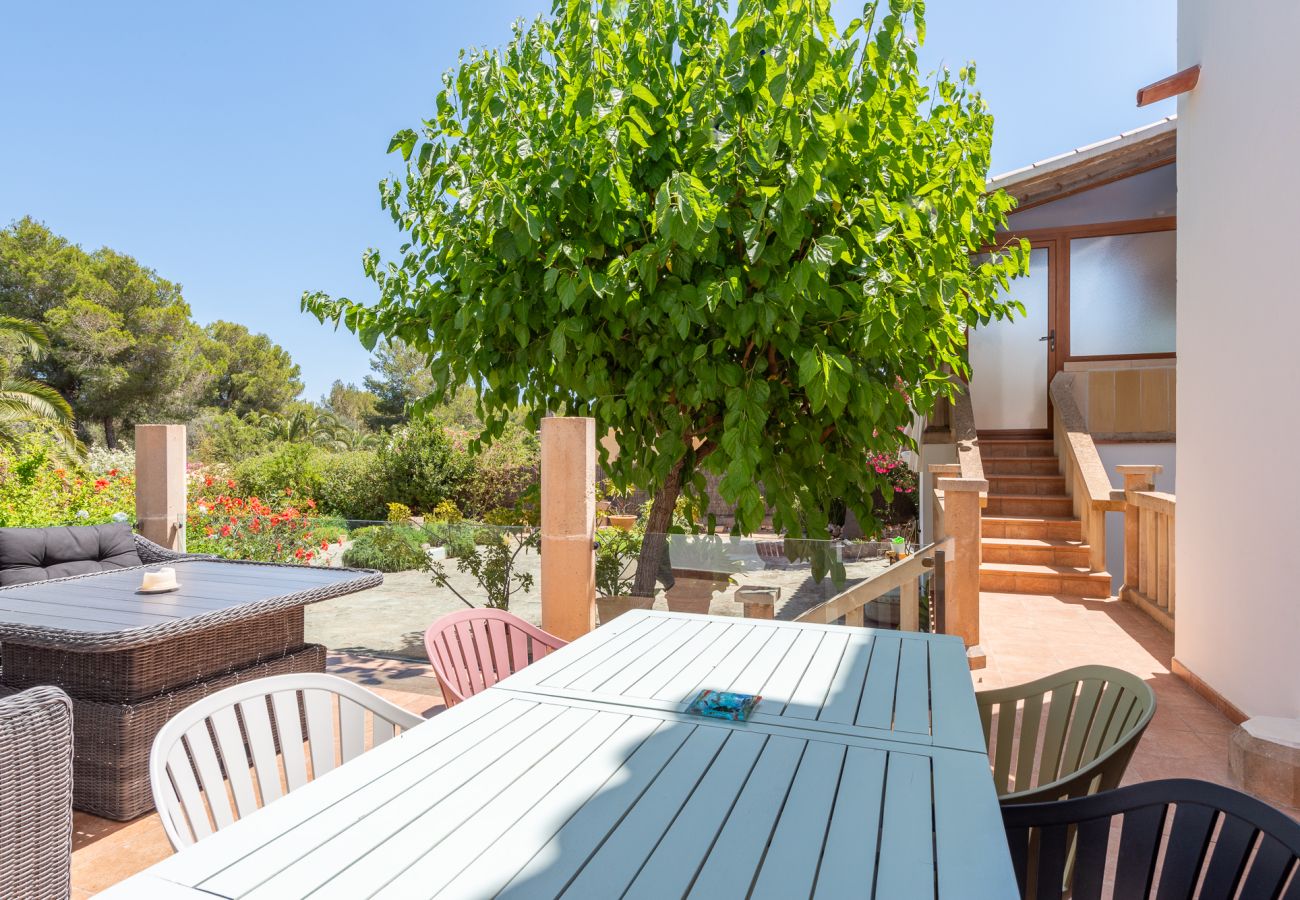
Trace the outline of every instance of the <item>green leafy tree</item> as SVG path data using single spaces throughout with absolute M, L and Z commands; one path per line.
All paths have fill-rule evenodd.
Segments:
M 22 434 L 34 426 L 46 429 L 66 456 L 78 455 L 83 449 L 73 430 L 73 412 L 66 400 L 49 385 L 23 376 L 14 371 L 8 356 L 11 351 L 20 359 L 24 356 L 39 359 L 48 351 L 49 339 L 42 328 L 29 320 L 0 315 L 0 347 L 11 348 L 0 359 L 0 448 L 18 449 Z
M 244 325 L 218 320 L 204 327 L 203 354 L 214 374 L 209 384 L 205 404 L 241 415 L 252 413 L 279 413 L 298 397 L 303 388 L 300 367 L 292 361 L 289 353 L 264 334 L 254 334 Z
M 117 427 L 148 418 L 188 418 L 196 410 L 210 377 L 210 368 L 199 351 L 203 337 L 177 284 L 164 279 L 129 256 L 104 248 L 89 254 L 28 218 L 0 232 L 0 308 L 13 315 L 42 323 L 50 337 L 49 354 L 26 365 L 26 371 L 58 390 L 69 402 L 80 421 L 101 424 L 108 447 L 117 447 Z
M 369 420 L 372 427 L 390 427 L 408 422 L 410 406 L 430 394 L 434 385 L 424 352 L 399 339 L 385 341 L 377 347 L 373 347 L 374 355 L 369 366 L 375 375 L 365 377 L 363 382 L 367 390 L 375 395 L 375 412 Z
M 352 429 L 360 430 L 366 428 L 369 422 L 376 414 L 376 396 L 371 392 L 358 387 L 354 384 L 335 380 L 331 386 L 329 394 L 321 398 L 320 405 Z
M 398 338 L 423 353 L 437 398 L 451 385 L 477 385 L 487 441 L 500 433 L 512 408 L 524 404 L 534 425 L 544 409 L 591 416 L 618 441 L 617 460 L 601 459 L 616 485 L 639 484 L 655 496 L 646 531 L 666 531 L 679 493 L 699 497 L 707 470 L 720 474 L 721 496 L 736 504 L 739 529 L 757 528 L 770 503 L 777 528 L 798 528 L 803 509 L 810 535 L 825 534 L 826 510 L 839 498 L 869 527 L 872 491 L 889 486 L 865 461 L 871 453 L 893 453 L 908 441 L 900 428 L 955 390 L 944 369 L 966 372 L 966 329 L 1009 314 L 1015 304 L 998 300 L 997 289 L 1026 266 L 1026 246 L 972 260 L 994 237 L 1014 202 L 1002 192 L 985 192 L 993 121 L 974 87 L 974 66 L 922 80 L 915 46 L 926 34 L 920 1 L 871 2 L 842 29 L 831 19 L 829 0 L 628 0 L 624 3 L 555 0 L 550 17 L 519 25 L 504 50 L 465 52 L 421 129 L 398 132 L 389 145 L 407 160 L 405 176 L 381 184 L 381 199 L 408 241 L 400 258 L 386 262 L 369 250 L 363 266 L 381 292 L 373 306 L 306 293 L 303 308 L 355 331 L 366 346 Z M 651 591 L 659 561 L 642 554 L 636 592 Z

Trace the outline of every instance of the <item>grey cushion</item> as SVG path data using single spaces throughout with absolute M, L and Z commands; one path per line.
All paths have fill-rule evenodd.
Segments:
M 0 586 L 25 583 L 142 565 L 130 527 L 122 522 L 95 526 L 36 528 L 0 528 Z

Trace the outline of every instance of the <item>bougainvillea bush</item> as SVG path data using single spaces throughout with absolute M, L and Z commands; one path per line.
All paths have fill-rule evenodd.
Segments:
M 214 554 L 226 558 L 267 562 L 324 563 L 335 545 L 342 545 L 344 538 L 335 527 L 323 528 L 315 517 L 316 503 L 312 498 L 296 498 L 291 489 L 274 498 L 264 500 L 256 496 L 242 497 L 235 494 L 236 483 L 232 480 L 221 481 L 210 475 L 201 475 L 191 481 L 187 511 L 187 548 L 189 552 Z
M 0 527 L 43 527 L 61 525 L 83 525 L 134 520 L 134 473 L 113 467 L 98 472 L 86 467 L 69 467 L 56 463 L 49 441 L 34 433 L 23 438 L 16 451 L 0 452 Z

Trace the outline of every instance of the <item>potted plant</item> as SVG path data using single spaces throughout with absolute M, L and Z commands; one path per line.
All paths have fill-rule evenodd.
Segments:
M 655 600 L 653 596 L 631 596 L 636 561 L 640 551 L 642 537 L 639 533 L 615 527 L 598 528 L 595 535 L 596 555 L 597 612 L 600 624 L 605 624 L 631 609 L 651 609 Z

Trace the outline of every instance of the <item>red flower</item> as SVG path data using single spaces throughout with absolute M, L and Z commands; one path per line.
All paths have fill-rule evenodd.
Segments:
M 231 535 L 232 531 L 231 527 L 228 525 L 223 525 L 221 528 L 221 537 L 228 537 Z
M 330 545 L 328 540 L 322 540 L 321 547 L 322 551 L 327 551 Z
M 97 492 L 103 491 L 108 486 L 108 482 L 103 479 L 99 479 L 94 482 L 94 490 Z
M 281 542 L 277 542 L 276 547 L 276 552 L 279 553 L 283 552 L 283 545 Z
M 276 515 L 272 515 L 270 518 L 270 522 L 272 527 L 278 526 L 280 524 L 281 520 L 280 516 Z
M 109 469 L 108 475 L 111 477 L 115 477 L 118 475 L 119 471 L 117 468 Z
M 310 509 L 314 510 L 316 508 L 316 504 L 314 500 L 310 498 L 306 500 L 306 506 Z
M 233 479 L 227 479 L 226 484 L 229 489 L 233 489 L 237 486 Z
M 206 487 L 212 487 L 214 483 L 214 478 L 210 475 L 206 475 L 204 478 L 204 483 Z
M 302 559 L 304 556 L 304 552 L 301 547 L 294 550 L 294 556 L 299 559 Z

